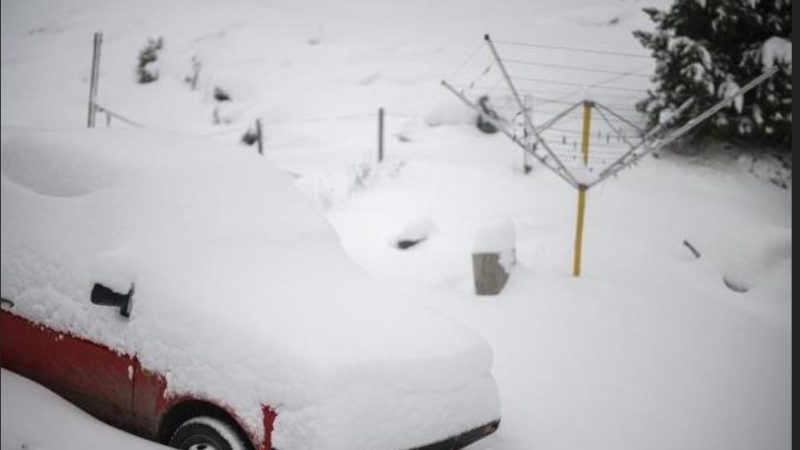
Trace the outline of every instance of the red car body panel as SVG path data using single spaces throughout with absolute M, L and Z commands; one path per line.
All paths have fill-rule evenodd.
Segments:
M 117 425 L 125 424 L 131 421 L 132 383 L 129 374 L 134 362 L 132 357 L 118 354 L 102 346 L 58 332 L 3 311 L 2 316 L 2 365 L 46 386 L 104 421 Z
M 120 354 L 103 345 L 54 330 L 3 310 L 0 314 L 0 363 L 6 368 L 43 385 L 105 422 L 152 440 L 157 440 L 163 420 L 172 407 L 186 401 L 201 401 L 212 404 L 226 411 L 243 429 L 256 450 L 271 450 L 271 436 L 276 414 L 270 407 L 263 406 L 263 439 L 258 443 L 256 431 L 246 427 L 233 410 L 225 405 L 211 399 L 185 395 L 177 396 L 165 396 L 167 385 L 164 377 L 143 367 L 135 356 Z

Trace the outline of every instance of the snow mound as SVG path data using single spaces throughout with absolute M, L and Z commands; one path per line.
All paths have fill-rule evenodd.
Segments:
M 407 225 L 400 231 L 395 239 L 395 245 L 401 249 L 406 249 L 427 240 L 435 228 L 433 221 L 429 218 L 424 218 L 413 221 Z
M 432 127 L 443 125 L 472 124 L 477 120 L 478 114 L 465 105 L 454 102 L 448 102 L 438 106 L 425 116 L 425 123 Z
M 503 220 L 488 223 L 478 229 L 473 246 L 473 253 L 477 254 L 486 253 L 495 253 L 500 255 L 499 261 L 507 273 L 511 271 L 512 266 L 516 264 L 515 247 L 516 233 L 513 223 L 509 220 Z
M 791 189 L 792 183 L 792 173 L 791 160 L 781 155 L 774 155 L 766 153 L 756 154 L 744 153 L 737 158 L 737 164 L 742 168 L 760 179 L 766 180 L 784 189 Z
M 756 287 L 764 275 L 773 267 L 782 261 L 791 257 L 791 231 L 781 228 L 765 227 L 750 235 L 746 236 L 729 236 L 721 243 L 724 248 L 719 255 L 721 268 L 726 282 L 746 291 Z
M 85 195 L 110 186 L 118 178 L 124 175 L 127 169 L 122 162 L 115 160 L 111 154 L 103 154 L 96 157 L 76 143 L 72 142 L 65 143 L 71 147 L 67 150 L 72 156 L 68 159 L 58 157 L 63 146 L 54 135 L 40 134 L 34 138 L 22 137 L 19 141 L 9 146 L 9 150 L 2 153 L 3 174 L 11 181 L 40 195 L 59 197 L 69 197 Z
M 503 220 L 501 221 L 491 222 L 483 226 L 477 231 L 473 249 L 474 253 L 496 253 L 506 251 L 514 248 L 515 236 L 515 229 L 513 223 L 509 220 Z
M 762 288 L 772 289 L 770 285 L 776 275 L 783 273 L 784 265 L 791 264 L 792 233 L 790 228 L 772 225 L 751 225 L 735 230 L 721 230 L 705 239 L 691 239 L 692 244 L 697 243 L 703 259 L 709 261 L 714 270 L 714 274 L 719 275 L 724 285 L 736 292 L 743 293 Z

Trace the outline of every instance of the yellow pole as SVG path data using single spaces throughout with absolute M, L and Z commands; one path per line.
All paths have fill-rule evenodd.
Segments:
M 578 208 L 575 243 L 573 274 L 576 278 L 580 276 L 581 264 L 582 242 L 584 219 L 586 188 L 586 186 L 580 184 L 578 194 Z
M 578 206 L 574 254 L 573 269 L 573 276 L 580 277 L 583 233 L 585 205 L 587 186 L 582 184 L 578 186 Z M 591 101 L 584 101 L 583 106 L 583 120 L 581 150 L 582 154 L 582 158 L 584 166 L 588 165 L 588 158 L 591 123 L 591 110 L 593 105 Z
M 584 166 L 588 165 L 588 156 L 590 136 L 591 122 L 591 110 L 593 105 L 591 101 L 583 101 L 583 116 L 582 139 L 581 148 L 583 159 Z

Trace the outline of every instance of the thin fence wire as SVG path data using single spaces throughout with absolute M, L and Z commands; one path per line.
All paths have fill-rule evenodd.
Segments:
M 272 121 L 264 122 L 264 126 L 276 126 L 329 121 L 361 119 L 374 119 L 378 116 L 376 112 L 330 116 L 308 117 L 282 121 Z M 135 120 L 95 102 L 95 107 L 98 112 L 107 116 L 107 126 L 110 126 L 110 122 L 109 117 L 135 127 L 166 131 L 175 131 L 177 130 L 154 126 L 145 124 L 139 121 Z M 234 127 L 218 131 L 207 133 L 200 133 L 199 136 L 214 136 L 244 132 L 248 129 L 254 127 L 254 124 L 241 124 Z M 385 112 L 385 116 L 410 119 L 422 119 L 424 116 L 420 114 Z
M 105 114 L 107 117 L 107 127 L 110 123 L 110 118 L 114 118 L 119 120 L 130 125 L 137 127 L 147 127 L 139 122 L 138 122 L 128 118 L 105 107 L 100 105 L 95 100 L 94 105 L 95 111 Z

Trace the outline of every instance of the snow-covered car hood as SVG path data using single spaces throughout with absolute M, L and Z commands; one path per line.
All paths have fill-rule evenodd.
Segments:
M 139 357 L 144 367 L 165 374 L 170 392 L 206 395 L 221 399 L 242 412 L 246 422 L 260 423 L 260 404 L 267 404 L 278 410 L 277 441 L 306 448 L 345 445 L 348 430 L 324 417 L 332 412 L 347 418 L 347 407 L 356 415 L 370 414 L 366 405 L 375 399 L 403 406 L 399 395 L 415 397 L 396 414 L 407 415 L 430 395 L 474 397 L 457 418 L 430 421 L 441 429 L 422 433 L 458 432 L 498 418 L 497 392 L 491 377 L 491 350 L 483 340 L 457 324 L 396 296 L 355 266 L 344 253 L 332 228 L 272 163 L 249 149 L 211 144 L 205 140 L 166 133 L 138 130 L 35 131 L 4 127 L 2 149 L 2 296 L 15 302 L 14 313 Z M 98 282 L 124 293 L 135 286 L 130 319 L 122 318 L 115 309 L 89 303 L 91 287 Z M 430 437 L 421 435 L 393 442 L 415 445 Z M 434 401 L 429 408 L 443 408 Z M 336 412 L 324 407 L 336 404 Z M 372 440 L 369 445 L 387 444 Z

